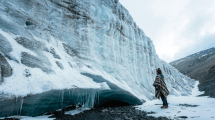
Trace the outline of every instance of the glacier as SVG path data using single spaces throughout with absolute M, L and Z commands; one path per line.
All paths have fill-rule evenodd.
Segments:
M 0 71 L 0 116 L 22 115 L 35 116 L 43 114 L 52 110 L 62 109 L 70 105 L 80 104 L 86 107 L 92 107 L 101 105 L 109 101 L 120 101 L 132 104 L 141 104 L 145 101 L 149 101 L 154 99 L 154 87 L 152 86 L 156 73 L 156 68 L 161 68 L 163 72 L 167 86 L 171 94 L 177 96 L 185 96 L 190 95 L 194 87 L 195 81 L 184 75 L 163 60 L 159 59 L 152 41 L 136 24 L 127 10 L 119 2 L 119 0 L 38 0 L 0 0 Z

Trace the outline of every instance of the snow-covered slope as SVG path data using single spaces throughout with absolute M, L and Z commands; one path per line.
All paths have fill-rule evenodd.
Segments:
M 120 4 L 118 0 L 45 0 L 27 0 L 12 1 L 2 0 L 0 3 L 0 53 L 7 61 L 0 62 L 2 66 L 2 71 L 10 71 L 2 64 L 7 63 L 12 69 L 12 75 L 4 77 L 4 72 L 2 72 L 3 79 L 0 86 L 0 97 L 1 101 L 21 97 L 27 97 L 53 90 L 77 89 L 93 89 L 106 92 L 100 93 L 103 99 L 97 101 L 104 102 L 108 99 L 123 100 L 126 98 L 128 101 L 123 101 L 133 104 L 139 104 L 144 101 L 153 100 L 154 89 L 152 84 L 156 75 L 155 69 L 160 67 L 163 71 L 167 85 L 172 95 L 189 95 L 193 86 L 194 81 L 178 72 L 178 71 L 158 57 L 151 39 L 145 35 L 143 31 L 139 28 L 133 20 L 128 11 Z M 96 96 L 91 94 L 92 99 Z

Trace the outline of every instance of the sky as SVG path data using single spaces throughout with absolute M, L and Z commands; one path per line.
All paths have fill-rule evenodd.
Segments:
M 147 36 L 151 38 L 155 46 L 156 52 L 160 58 L 164 60 L 169 63 L 170 62 L 185 57 L 189 55 L 215 46 L 215 0 L 118 0 L 129 12 L 137 24 L 144 32 Z

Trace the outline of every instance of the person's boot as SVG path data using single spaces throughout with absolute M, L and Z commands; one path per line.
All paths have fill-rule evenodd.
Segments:
M 166 108 L 166 106 L 162 106 L 161 108 Z
M 168 108 L 168 104 L 167 103 L 166 108 Z

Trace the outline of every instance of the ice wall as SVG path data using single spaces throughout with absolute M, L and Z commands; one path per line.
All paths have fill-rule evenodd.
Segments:
M 154 89 L 152 85 L 156 74 L 155 69 L 159 67 L 163 70 L 166 82 L 171 94 L 178 95 L 189 95 L 193 86 L 194 81 L 178 72 L 178 71 L 164 61 L 160 60 L 156 53 L 152 40 L 144 34 L 144 33 L 136 24 L 127 10 L 117 0 L 31 0 L 1 0 L 0 3 L 0 52 L 7 61 L 13 72 L 12 76 L 3 77 L 0 87 L 0 100 L 11 99 L 15 97 L 39 94 L 52 90 L 60 90 L 76 88 L 90 89 L 111 90 L 107 83 L 110 83 L 117 86 L 117 92 L 120 88 L 127 96 L 127 92 L 142 101 L 146 100 L 150 100 L 154 98 Z M 102 82 L 97 82 L 100 76 L 103 80 Z M 111 93 L 108 97 L 113 97 Z

